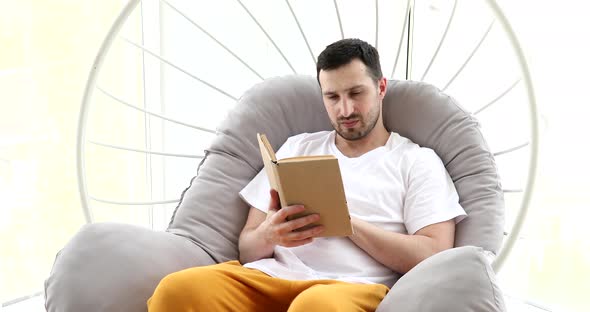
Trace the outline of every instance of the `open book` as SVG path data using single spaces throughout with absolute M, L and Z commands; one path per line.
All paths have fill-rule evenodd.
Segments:
M 293 215 L 292 219 L 315 213 L 320 214 L 320 221 L 309 226 L 321 224 L 325 229 L 321 236 L 347 236 L 352 235 L 352 228 L 339 166 L 337 158 L 331 155 L 317 156 L 304 156 L 288 158 L 277 160 L 273 149 L 264 134 L 257 134 L 258 141 L 265 168 L 271 187 L 279 192 L 281 207 L 298 204 L 305 205 L 305 212 Z

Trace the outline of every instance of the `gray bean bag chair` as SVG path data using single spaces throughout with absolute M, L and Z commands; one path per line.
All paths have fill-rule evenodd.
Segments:
M 291 135 L 332 129 L 323 107 L 319 86 L 314 76 L 287 76 L 267 80 L 253 87 L 240 98 L 239 102 L 218 129 L 218 133 L 190 185 L 185 191 L 166 232 L 157 232 L 130 225 L 103 223 L 85 225 L 58 254 L 51 272 L 45 283 L 46 309 L 51 311 L 146 311 L 146 302 L 161 279 L 167 274 L 189 267 L 213 264 L 238 258 L 238 237 L 247 217 L 248 207 L 237 194 L 263 167 L 256 139 L 256 132 L 266 133 L 276 151 Z M 411 81 L 391 81 L 383 105 L 384 122 L 387 128 L 411 139 L 419 145 L 432 148 L 441 158 L 454 182 L 462 205 L 469 216 L 456 227 L 456 248 L 439 253 L 422 262 L 398 280 L 380 306 L 378 311 L 505 311 L 504 303 L 485 252 L 498 253 L 503 235 L 504 208 L 503 195 L 493 157 L 478 127 L 477 121 L 451 98 L 430 85 Z

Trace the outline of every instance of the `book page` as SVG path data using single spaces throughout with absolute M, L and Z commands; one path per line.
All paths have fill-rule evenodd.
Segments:
M 333 159 L 336 157 L 332 155 L 319 155 L 317 156 L 305 156 L 291 157 L 285 158 L 278 160 L 279 163 L 283 163 L 301 161 L 321 160 L 324 159 Z

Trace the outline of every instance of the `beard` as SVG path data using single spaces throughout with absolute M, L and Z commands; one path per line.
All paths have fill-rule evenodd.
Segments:
M 337 133 L 339 135 L 343 138 L 350 141 L 359 140 L 365 137 L 373 130 L 376 125 L 380 115 L 380 103 L 377 102 L 371 110 L 365 116 L 358 114 L 353 114 L 346 118 L 338 118 L 336 122 L 331 122 L 334 129 Z M 358 120 L 358 124 L 353 128 L 347 128 L 341 123 L 352 120 Z

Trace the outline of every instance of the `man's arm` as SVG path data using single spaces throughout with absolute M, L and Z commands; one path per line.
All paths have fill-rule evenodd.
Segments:
M 352 218 L 354 234 L 349 238 L 358 246 L 379 262 L 393 270 L 400 273 L 406 273 L 421 261 L 439 252 L 454 247 L 455 224 L 454 220 L 450 220 L 429 225 L 419 230 L 413 235 L 409 235 L 391 232 L 387 231 L 367 222 L 356 218 Z
M 280 245 L 286 247 L 294 247 L 303 245 L 312 242 L 313 238 L 323 231 L 323 226 L 315 226 L 304 231 L 293 231 L 312 223 L 319 221 L 319 214 L 314 214 L 288 221 L 286 217 L 305 211 L 304 207 L 300 205 L 296 205 L 285 207 L 281 209 L 278 194 L 275 190 L 271 190 L 271 199 L 267 214 L 251 206 L 246 223 L 239 237 L 239 259 L 242 264 L 255 261 L 260 259 L 272 257 L 275 245 Z

